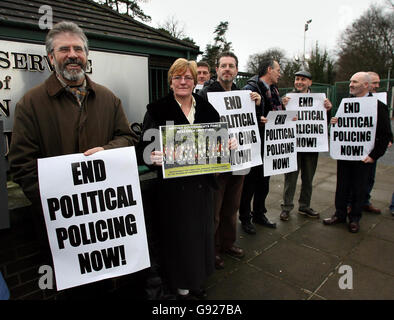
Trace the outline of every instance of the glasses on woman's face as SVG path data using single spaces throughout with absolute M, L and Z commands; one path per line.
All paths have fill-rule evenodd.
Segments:
M 194 78 L 191 76 L 175 76 L 171 78 L 176 81 L 183 81 L 181 80 L 188 81 L 194 81 Z

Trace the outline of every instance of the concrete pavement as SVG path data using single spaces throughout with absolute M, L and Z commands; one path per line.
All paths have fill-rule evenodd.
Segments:
M 350 233 L 345 224 L 326 226 L 322 224 L 322 219 L 329 217 L 335 212 L 334 201 L 336 182 L 336 161 L 323 154 L 320 157 L 314 181 L 314 187 L 311 206 L 320 213 L 320 219 L 312 219 L 297 214 L 300 183 L 299 177 L 295 198 L 295 209 L 291 213 L 290 221 L 284 222 L 279 219 L 283 188 L 283 175 L 273 176 L 270 182 L 270 192 L 267 199 L 268 217 L 277 224 L 277 229 L 270 229 L 256 224 L 257 235 L 245 234 L 238 222 L 238 245 L 245 250 L 246 256 L 241 260 L 224 255 L 225 269 L 216 271 L 208 280 L 208 299 L 265 300 L 271 299 L 286 300 L 294 300 L 388 299 L 394 299 L 394 218 L 390 213 L 388 208 L 394 188 L 394 163 L 384 164 L 391 161 L 378 161 L 376 180 L 372 195 L 372 203 L 382 210 L 382 214 L 363 213 L 360 223 L 361 228 L 359 233 L 355 234 Z M 339 283 L 352 284 L 353 289 L 341 289 Z

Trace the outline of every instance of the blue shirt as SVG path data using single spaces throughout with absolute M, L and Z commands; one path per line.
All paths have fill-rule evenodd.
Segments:
M 10 296 L 10 294 L 6 283 L 3 277 L 1 271 L 0 273 L 0 300 L 8 300 Z

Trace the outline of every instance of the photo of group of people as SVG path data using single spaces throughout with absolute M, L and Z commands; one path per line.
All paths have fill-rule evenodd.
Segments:
M 225 165 L 224 167 L 219 166 L 228 172 L 230 155 L 228 136 L 227 123 L 210 123 L 208 124 L 186 125 L 162 126 L 160 131 L 162 140 L 163 160 L 163 171 L 176 168 L 182 168 L 183 172 L 187 175 L 187 171 L 183 171 L 188 168 L 193 169 L 191 174 L 196 174 L 197 167 L 201 174 L 211 170 L 217 171 L 217 165 Z

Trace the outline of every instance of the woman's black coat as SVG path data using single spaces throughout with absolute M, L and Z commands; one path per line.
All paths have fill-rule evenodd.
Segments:
M 213 190 L 215 183 L 213 174 L 166 179 L 162 179 L 161 167 L 159 167 L 158 190 L 157 199 L 159 203 L 158 208 L 153 214 L 152 219 L 159 223 L 158 240 L 161 258 L 159 264 L 164 271 L 164 275 L 170 286 L 174 289 L 178 288 L 187 289 L 200 289 L 207 277 L 214 271 L 214 228 L 213 205 Z M 150 129 L 165 125 L 167 121 L 173 121 L 174 125 L 190 124 L 176 101 L 172 92 L 167 96 L 148 105 L 143 125 L 143 133 Z M 219 122 L 221 118 L 213 106 L 198 95 L 193 95 L 196 101 L 195 123 Z M 151 143 L 142 141 L 139 147 L 140 153 Z

